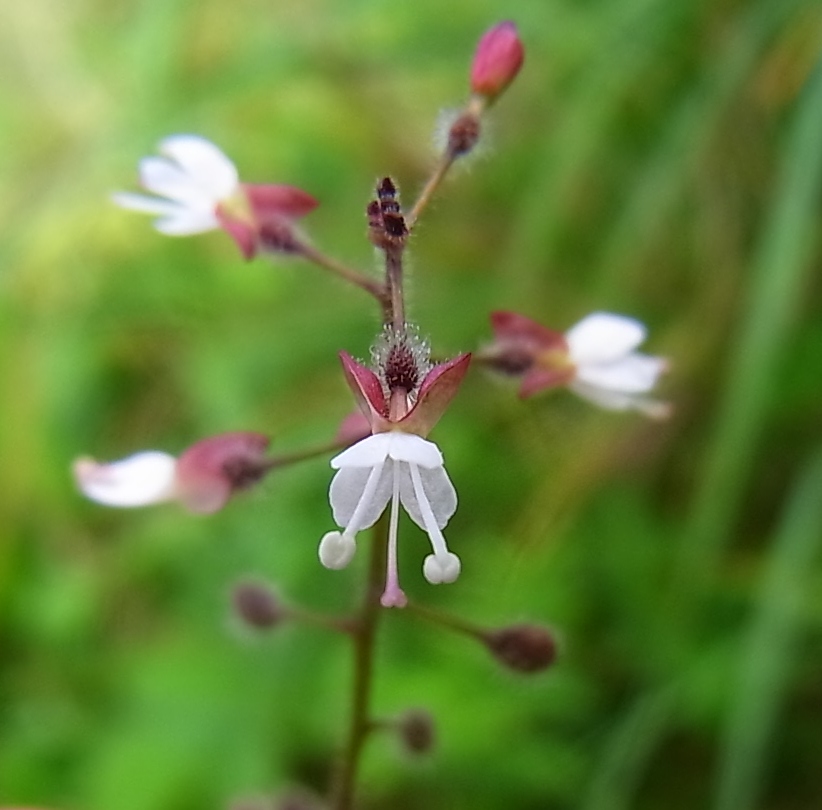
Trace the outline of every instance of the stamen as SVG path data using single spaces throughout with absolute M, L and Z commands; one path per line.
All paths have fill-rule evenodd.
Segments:
M 436 556 L 443 556 L 449 553 L 444 537 L 440 530 L 427 496 L 424 491 L 422 482 L 418 467 L 415 463 L 408 462 L 414 490 L 426 530 Z
M 358 525 L 358 520 L 361 520 L 362 515 L 372 500 L 379 482 L 385 461 L 381 461 L 372 468 L 361 496 L 354 511 L 345 528 L 345 534 L 353 537 L 362 527 Z
M 393 487 L 389 528 L 389 540 L 387 554 L 387 568 L 385 589 L 380 601 L 384 607 L 404 607 L 407 603 L 407 597 L 399 586 L 397 556 L 397 542 L 399 511 L 400 480 L 399 467 L 400 462 L 393 461 Z

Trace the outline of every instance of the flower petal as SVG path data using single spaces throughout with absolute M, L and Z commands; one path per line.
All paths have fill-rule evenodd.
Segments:
M 204 192 L 200 185 L 181 168 L 165 158 L 151 156 L 141 159 L 139 163 L 139 171 L 140 183 L 144 188 L 156 194 L 177 202 L 187 207 L 194 207 L 198 209 L 204 209 L 213 208 L 216 199 L 211 195 Z
M 645 393 L 653 388 L 659 376 L 666 368 L 666 361 L 662 358 L 634 352 L 610 363 L 584 364 L 577 367 L 576 379 L 585 384 L 612 391 L 628 393 Z
M 391 444 L 389 433 L 382 433 L 368 436 L 345 450 L 330 460 L 330 466 L 334 469 L 350 467 L 357 468 L 370 468 L 384 461 L 388 457 Z
M 566 335 L 571 360 L 578 365 L 610 361 L 620 357 L 634 349 L 645 339 L 646 331 L 645 326 L 635 319 L 615 314 L 598 312 L 591 314 L 569 329 Z
M 78 486 L 85 495 L 96 502 L 115 507 L 134 507 L 163 502 L 174 498 L 176 493 L 176 459 L 168 454 L 156 451 L 145 451 L 111 463 L 100 463 L 88 458 L 78 459 L 74 465 L 74 473 Z
M 331 482 L 329 493 L 329 499 L 336 524 L 352 533 L 356 533 L 373 525 L 384 511 L 391 496 L 393 462 L 387 461 L 379 473 L 379 477 L 373 486 L 373 491 L 370 495 L 365 491 L 374 468 L 346 467 L 337 472 Z M 356 526 L 351 521 L 356 516 Z M 362 509 L 357 511 L 362 501 Z
M 174 160 L 201 190 L 215 200 L 225 199 L 236 191 L 239 181 L 237 169 L 233 163 L 215 144 L 197 135 L 183 134 L 166 138 L 159 144 L 159 151 Z
M 157 197 L 127 192 L 116 192 L 111 195 L 111 200 L 116 204 L 125 209 L 163 216 L 175 215 L 183 210 L 180 203 Z
M 379 434 L 389 436 L 389 444 L 388 455 L 397 461 L 414 463 L 428 469 L 442 467 L 443 461 L 442 454 L 436 444 L 417 435 L 398 431 L 393 431 L 386 434 Z
M 166 235 L 175 236 L 184 236 L 196 234 L 218 229 L 220 224 L 216 216 L 210 213 L 181 209 L 178 213 L 155 220 L 153 224 L 158 231 Z
M 440 529 L 444 528 L 457 509 L 457 495 L 444 467 L 429 469 L 418 467 L 424 493 L 427 498 L 433 514 Z M 427 531 L 421 509 L 414 489 L 409 466 L 405 464 L 400 464 L 400 498 L 403 506 L 411 518 L 418 526 Z
M 652 419 L 663 420 L 668 418 L 673 413 L 670 403 L 641 395 L 608 390 L 585 384 L 575 380 L 568 386 L 572 391 L 581 397 L 604 409 L 621 411 L 630 410 L 635 410 Z

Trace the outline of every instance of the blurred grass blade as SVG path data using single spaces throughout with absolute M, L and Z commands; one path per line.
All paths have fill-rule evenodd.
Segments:
M 711 575 L 729 535 L 743 495 L 759 437 L 764 427 L 773 389 L 770 384 L 793 327 L 792 317 L 799 300 L 807 268 L 819 236 L 818 202 L 822 185 L 822 62 L 816 68 L 801 95 L 793 123 L 783 147 L 780 174 L 762 240 L 753 259 L 752 276 L 739 334 L 730 353 L 727 383 L 720 405 L 714 436 L 708 452 L 685 537 L 680 568 L 681 584 L 698 598 L 700 587 Z
M 676 696 L 675 687 L 667 687 L 642 695 L 636 700 L 612 734 L 604 753 L 604 760 L 592 778 L 586 801 L 582 805 L 582 810 L 624 810 L 636 806 L 636 792 L 650 758 L 658 748 L 659 741 L 668 728 L 668 721 L 671 716 Z
M 762 587 L 757 611 L 752 619 L 740 662 L 740 675 L 727 728 L 716 805 L 717 810 L 744 810 L 755 807 L 762 786 L 767 748 L 786 689 L 788 676 L 795 657 L 796 643 L 802 629 L 801 606 L 811 587 L 811 565 L 822 542 L 822 453 L 820 449 L 796 485 L 777 533 Z

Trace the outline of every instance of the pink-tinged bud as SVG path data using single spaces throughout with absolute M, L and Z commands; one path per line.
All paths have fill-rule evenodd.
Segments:
M 289 617 L 289 612 L 283 605 L 275 592 L 267 584 L 252 580 L 238 582 L 233 588 L 231 595 L 232 605 L 237 615 L 249 626 L 256 629 L 270 629 L 281 623 Z
M 471 89 L 474 93 L 485 97 L 488 101 L 492 101 L 503 92 L 518 74 L 524 59 L 524 50 L 515 24 L 509 20 L 494 26 L 483 35 L 478 44 L 471 69 Z
M 494 657 L 507 668 L 524 673 L 534 673 L 547 669 L 556 659 L 558 650 L 556 638 L 547 628 L 530 624 L 517 624 L 486 633 L 483 640 Z
M 371 426 L 367 417 L 360 411 L 355 411 L 344 418 L 339 427 L 335 437 L 335 443 L 345 447 L 352 445 L 370 435 L 371 435 Z
M 264 457 L 269 441 L 268 437 L 254 432 L 233 432 L 219 435 L 202 440 L 188 448 L 178 459 L 176 473 L 178 498 L 190 511 L 198 513 L 212 513 L 222 508 L 234 492 L 249 488 L 261 480 L 271 467 Z

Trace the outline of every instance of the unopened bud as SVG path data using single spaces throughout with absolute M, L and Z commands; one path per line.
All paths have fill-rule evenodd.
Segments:
M 261 582 L 248 580 L 238 583 L 234 586 L 231 595 L 232 605 L 238 616 L 249 626 L 258 629 L 270 629 L 279 624 L 289 616 L 287 609 L 283 606 L 275 592 L 267 585 Z
M 555 660 L 558 652 L 556 639 L 548 629 L 537 625 L 518 624 L 486 633 L 483 639 L 488 648 L 497 660 L 508 668 L 525 673 L 535 673 L 548 668 Z
M 509 20 L 497 24 L 486 32 L 480 40 L 475 52 L 470 74 L 471 90 L 476 94 L 484 97 L 490 102 L 500 95 L 516 76 L 521 68 L 524 58 L 524 50 L 515 24 Z
M 400 717 L 397 724 L 397 730 L 406 749 L 412 754 L 422 754 L 431 750 L 435 743 L 435 727 L 433 718 L 429 712 L 419 709 L 411 709 Z

